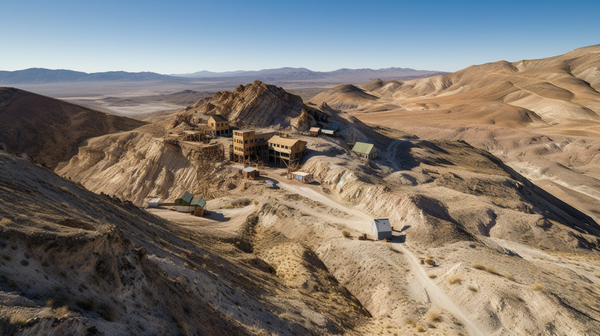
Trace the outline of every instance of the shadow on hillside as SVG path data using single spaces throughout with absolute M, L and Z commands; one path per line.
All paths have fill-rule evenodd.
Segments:
M 411 153 L 412 148 L 419 147 L 412 142 L 407 140 L 397 140 L 397 143 L 391 148 L 390 157 L 400 170 L 410 170 L 420 165 L 420 161 L 415 158 Z
M 230 217 L 225 217 L 224 214 L 212 211 L 210 211 L 205 217 L 205 218 L 221 222 L 225 222 L 230 220 Z

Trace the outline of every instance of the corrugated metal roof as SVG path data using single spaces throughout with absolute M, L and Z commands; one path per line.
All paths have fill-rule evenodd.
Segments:
M 230 168 L 233 170 L 237 170 L 237 171 L 245 169 L 244 168 L 244 166 L 240 165 L 232 165 Z
M 291 174 L 305 177 L 311 175 L 310 173 L 302 172 L 294 172 Z
M 310 132 L 316 132 L 320 131 L 320 128 L 318 127 L 311 127 L 310 130 Z
M 193 195 L 186 191 L 186 192 L 183 193 L 181 197 L 178 197 L 188 203 L 190 203 L 192 201 L 193 197 Z
M 200 196 L 195 196 L 190 203 L 191 206 L 200 206 L 204 208 L 206 204 L 206 201 Z
M 244 168 L 243 171 L 248 172 L 256 171 L 257 169 L 253 167 L 246 167 L 248 168 Z
M 390 232 L 392 231 L 389 219 L 374 219 L 374 223 L 378 232 Z
M 352 150 L 356 152 L 364 154 L 368 154 L 372 153 L 375 149 L 374 145 L 372 144 L 365 143 L 361 142 L 356 142 Z
M 321 129 L 321 133 L 326 134 L 331 134 L 331 135 L 335 134 L 336 130 L 323 129 L 322 131 Z

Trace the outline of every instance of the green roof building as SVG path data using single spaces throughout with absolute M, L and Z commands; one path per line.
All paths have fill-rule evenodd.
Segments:
M 177 199 L 174 201 L 175 205 L 185 206 L 189 206 L 192 201 L 193 197 L 194 199 L 193 195 L 186 191 Z
M 360 142 L 356 142 L 352 150 L 353 151 L 362 157 L 366 159 L 373 159 L 377 157 L 377 150 L 373 144 L 371 144 Z

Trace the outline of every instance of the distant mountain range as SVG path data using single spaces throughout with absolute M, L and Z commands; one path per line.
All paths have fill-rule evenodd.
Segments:
M 251 82 L 255 80 L 277 83 L 288 81 L 303 81 L 331 83 L 360 82 L 368 81 L 376 78 L 406 80 L 444 74 L 444 72 L 424 70 L 417 70 L 406 68 L 366 69 L 341 69 L 329 72 L 322 72 L 314 71 L 304 68 L 287 68 L 269 69 L 254 71 L 213 72 L 203 71 L 187 74 L 164 75 L 151 72 L 139 72 L 135 73 L 122 71 L 88 73 L 69 70 L 53 70 L 41 68 L 33 68 L 15 71 L 0 71 L 0 84 L 33 84 L 71 82 L 89 82 L 112 81 L 126 82 L 153 81 L 180 82 L 215 81 L 230 81 Z

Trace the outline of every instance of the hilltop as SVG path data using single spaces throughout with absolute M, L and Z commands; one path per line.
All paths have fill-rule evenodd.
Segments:
M 325 103 L 349 113 L 363 121 L 412 133 L 424 139 L 463 140 L 477 147 L 491 151 L 516 170 L 539 183 L 548 191 L 554 193 L 598 220 L 600 189 L 600 176 L 595 166 L 599 159 L 600 137 L 596 127 L 600 121 L 600 77 L 597 70 L 600 65 L 600 45 L 577 49 L 551 58 L 513 62 L 502 61 L 472 66 L 454 73 L 409 81 L 393 80 L 375 80 L 363 85 L 355 86 L 361 94 L 343 92 L 337 87 L 315 96 L 310 102 L 317 104 Z
M 104 113 L 56 99 L 13 88 L 0 88 L 0 122 L 3 126 L 0 131 L 0 143 L 3 143 L 8 151 L 16 153 L 26 153 L 39 163 L 54 167 L 60 162 L 68 160 L 72 155 L 76 154 L 78 147 L 87 139 L 105 134 L 129 130 L 144 125 L 144 122 Z

